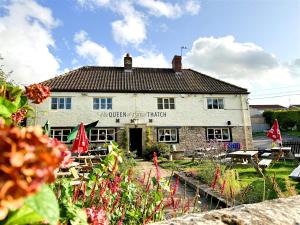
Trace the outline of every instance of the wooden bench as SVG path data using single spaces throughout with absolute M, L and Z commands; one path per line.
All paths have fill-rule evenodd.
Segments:
M 264 172 L 266 168 L 269 167 L 270 163 L 271 165 L 272 160 L 270 159 L 262 159 L 258 164 L 259 168 L 263 168 L 262 169 Z
M 266 152 L 262 154 L 261 157 L 266 158 L 270 157 L 271 155 L 271 153 L 267 152 Z
M 289 178 L 296 179 L 296 180 L 300 180 L 300 165 L 296 168 L 295 168 L 289 176 Z

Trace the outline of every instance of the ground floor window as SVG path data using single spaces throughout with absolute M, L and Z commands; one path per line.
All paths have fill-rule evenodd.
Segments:
M 158 131 L 158 142 L 178 142 L 178 129 L 176 128 L 159 128 Z
M 63 142 L 67 142 L 68 136 L 71 132 L 71 129 L 69 128 L 51 128 L 50 132 L 50 136 L 53 138 L 59 139 L 58 140 Z
M 210 140 L 226 141 L 230 141 L 231 137 L 230 130 L 229 128 L 207 128 L 207 139 Z
M 113 128 L 94 128 L 90 130 L 89 135 L 89 140 L 92 142 L 107 142 L 115 140 L 115 129 Z

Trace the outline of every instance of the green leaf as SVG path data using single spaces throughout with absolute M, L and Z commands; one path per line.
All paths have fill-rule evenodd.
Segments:
M 22 108 L 26 105 L 27 105 L 28 101 L 28 98 L 25 96 L 21 96 L 19 106 L 17 107 Z
M 0 117 L 9 118 L 10 118 L 10 117 L 12 113 L 8 110 L 6 106 L 2 105 L 0 101 Z
M 43 218 L 35 212 L 28 206 L 25 204 L 8 218 L 8 220 L 3 224 L 6 225 L 19 225 L 32 224 L 40 222 L 44 219 Z
M 27 199 L 25 203 L 26 204 L 45 220 L 46 220 L 51 224 L 55 225 L 58 223 L 59 217 L 59 208 L 57 200 L 55 195 L 51 189 L 46 185 L 44 185 L 41 190 L 40 192 L 33 196 L 28 198 Z
M 10 101 L 2 97 L 0 97 L 0 105 L 1 105 L 7 108 L 7 110 L 11 113 L 13 113 L 17 111 L 17 107 Z

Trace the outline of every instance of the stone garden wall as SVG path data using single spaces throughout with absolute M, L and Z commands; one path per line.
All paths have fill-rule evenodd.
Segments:
M 300 225 L 300 195 L 297 196 L 269 201 L 265 201 L 261 203 L 242 205 L 232 208 L 223 209 L 219 210 L 215 210 L 203 213 L 195 214 L 191 214 L 181 217 L 166 221 L 155 223 L 155 225 L 225 225 L 223 224 L 232 225 Z

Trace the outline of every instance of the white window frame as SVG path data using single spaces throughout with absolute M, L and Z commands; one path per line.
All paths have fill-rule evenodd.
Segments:
M 50 105 L 50 109 L 53 110 L 70 110 L 72 109 L 72 97 L 59 97 L 54 96 L 52 97 L 51 98 Z M 56 109 L 53 109 L 52 106 L 54 105 L 53 100 L 55 97 L 57 100 L 56 105 Z M 60 99 L 64 99 L 63 108 L 60 108 Z M 70 99 L 70 108 L 68 109 L 67 108 L 67 99 Z
M 163 143 L 177 143 L 178 141 L 178 128 L 159 128 L 157 129 L 158 135 L 158 142 Z M 172 140 L 172 131 L 174 135 L 175 133 L 175 140 Z M 170 138 L 169 140 L 166 140 L 166 132 L 167 134 Z M 163 140 L 161 140 L 161 138 L 163 135 Z M 163 134 L 160 133 L 163 132 Z
M 113 101 L 112 97 L 93 97 L 93 110 L 112 110 L 113 108 Z M 108 99 L 112 100 L 111 101 L 111 103 L 108 103 Z M 95 100 L 98 99 L 98 103 L 95 103 Z M 95 108 L 95 105 L 98 105 L 98 108 Z M 103 108 L 100 106 L 104 105 L 104 108 Z M 110 105 L 111 107 L 109 108 L 108 106 Z M 103 104 L 102 101 L 102 100 L 104 100 Z
M 224 109 L 225 108 L 224 105 L 224 98 L 220 97 L 217 97 L 213 98 L 207 98 L 207 109 Z M 211 103 L 212 108 L 209 108 L 209 101 L 212 101 L 212 105 Z M 215 108 L 214 107 L 214 101 L 217 101 L 217 107 Z M 222 104 L 219 103 L 222 101 Z
M 68 128 L 50 128 L 50 137 L 55 138 L 62 142 L 67 143 L 68 141 L 66 140 L 65 142 L 63 139 L 64 136 L 68 137 L 68 136 L 72 131 L 72 129 Z M 59 131 L 62 133 L 58 136 L 59 135 L 55 135 L 55 131 Z M 67 130 L 68 132 L 69 130 L 69 134 L 67 135 L 62 134 L 65 132 L 62 132 Z M 57 138 L 58 137 L 60 138 Z
M 231 141 L 231 129 L 229 128 L 223 127 L 219 127 L 221 128 L 207 128 L 206 130 L 206 134 L 207 140 L 211 140 L 224 141 Z M 224 130 L 227 130 L 228 134 L 228 138 L 227 139 L 223 139 L 223 134 Z M 209 138 L 209 130 L 213 130 L 214 139 Z M 221 135 L 221 140 L 220 138 L 216 138 L 217 135 Z M 220 134 L 216 133 L 216 130 L 220 130 Z M 212 135 L 211 133 L 210 135 Z
M 101 142 L 105 143 L 107 142 L 114 141 L 116 137 L 115 130 L 115 128 L 92 128 L 89 133 L 89 141 L 92 142 Z M 97 138 L 96 140 L 92 140 L 92 138 L 91 138 L 93 134 L 92 135 L 92 131 L 97 131 Z M 108 140 L 108 135 L 112 135 L 108 133 L 108 130 L 112 131 L 113 140 L 112 138 L 112 140 Z M 100 134 L 104 131 L 105 133 L 105 140 L 101 140 L 100 138 Z
M 157 106 L 158 110 L 175 110 L 176 106 L 175 108 L 175 98 L 171 97 L 160 97 L 158 98 L 157 99 Z M 159 106 L 160 104 L 162 107 L 161 109 Z M 161 98 L 161 103 L 159 102 L 160 100 Z M 173 101 L 173 103 L 170 102 Z M 172 106 L 174 107 L 171 107 Z

